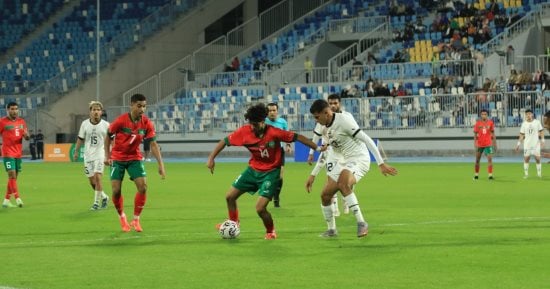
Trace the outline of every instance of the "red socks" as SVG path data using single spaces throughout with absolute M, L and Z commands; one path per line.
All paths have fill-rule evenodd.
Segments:
M 134 201 L 134 216 L 140 216 L 146 201 L 146 194 L 142 194 L 137 192 L 136 193 Z
M 475 166 L 475 172 L 476 174 L 479 173 L 480 167 L 479 163 L 478 165 L 477 163 Z
M 237 209 L 233 211 L 230 210 L 228 211 L 229 215 L 229 219 L 236 222 L 239 222 L 239 216 L 238 209 Z
M 491 174 L 493 173 L 493 166 L 491 165 L 489 166 L 488 167 L 488 173 Z
M 122 215 L 123 213 L 123 197 L 121 193 L 117 198 L 114 194 L 112 197 L 112 201 L 119 215 Z
M 17 180 L 15 179 L 10 179 L 12 178 L 8 179 L 8 180 L 6 192 L 5 199 L 10 199 L 10 195 L 13 194 L 15 198 L 19 198 L 19 195 L 17 185 Z

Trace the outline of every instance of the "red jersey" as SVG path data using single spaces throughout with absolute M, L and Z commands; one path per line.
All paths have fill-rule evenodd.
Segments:
M 494 132 L 494 124 L 492 120 L 488 119 L 486 121 L 478 120 L 475 125 L 474 128 L 474 133 L 475 133 L 477 137 L 476 146 L 479 147 L 487 147 L 492 145 L 492 136 Z
M 121 115 L 110 124 L 108 134 L 110 135 L 115 135 L 111 153 L 111 159 L 117 161 L 125 161 L 142 160 L 140 145 L 145 138 L 150 139 L 155 139 L 156 135 L 153 123 L 143 114 L 140 119 L 132 120 L 130 114 L 131 113 L 126 113 Z
M 267 124 L 263 135 L 260 139 L 256 136 L 251 125 L 248 124 L 241 127 L 225 138 L 225 144 L 228 146 L 244 146 L 250 151 L 251 155 L 249 162 L 250 167 L 254 170 L 264 172 L 272 170 L 281 166 L 282 164 L 282 155 L 281 142 L 294 142 L 297 138 L 297 134 L 293 132 L 282 130 Z
M 24 133 L 27 129 L 25 120 L 21 118 L 17 118 L 14 120 L 12 120 L 7 116 L 0 119 L 0 132 L 2 136 L 2 157 L 18 158 L 22 158 L 22 142 Z

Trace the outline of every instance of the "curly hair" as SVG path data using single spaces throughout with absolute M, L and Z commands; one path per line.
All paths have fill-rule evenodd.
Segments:
M 259 103 L 249 107 L 244 115 L 246 120 L 250 122 L 259 122 L 264 121 L 268 114 L 266 106 L 262 103 Z

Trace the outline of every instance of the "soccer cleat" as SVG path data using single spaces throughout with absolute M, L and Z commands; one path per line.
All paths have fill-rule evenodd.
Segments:
M 99 210 L 99 204 L 95 203 L 91 206 L 90 210 L 92 211 L 96 211 Z
M 476 174 L 473 178 L 473 180 L 478 180 L 479 178 L 478 174 L 477 176 Z
M 272 239 L 276 239 L 277 237 L 277 235 L 275 231 L 269 233 L 268 234 L 267 232 L 264 239 L 268 240 Z
M 13 204 L 9 201 L 4 201 L 2 205 L 3 208 L 13 208 L 17 206 Z
M 276 208 L 280 207 L 280 205 L 279 200 L 274 200 L 274 207 L 278 207 Z
M 120 222 L 121 226 L 123 232 L 129 232 L 131 229 L 130 225 L 127 221 L 127 220 L 126 216 L 122 216 L 124 217 L 119 217 Z
M 104 198 L 101 201 L 101 207 L 99 208 L 103 209 L 107 208 L 109 200 L 109 197 L 108 196 Z
M 494 180 L 494 177 L 492 175 L 487 178 L 490 180 Z
M 139 221 L 139 219 L 135 219 L 133 221 L 132 219 L 130 226 L 131 224 L 131 228 L 132 226 L 136 232 L 141 232 L 143 231 Z
M 364 237 L 368 235 L 368 224 L 365 222 L 359 222 L 357 225 L 357 237 Z
M 16 201 L 17 206 L 20 208 L 22 208 L 24 204 L 22 200 L 19 198 L 17 198 Z
M 319 237 L 328 238 L 335 237 L 339 234 L 338 233 L 336 229 L 329 229 L 318 236 L 321 236 Z

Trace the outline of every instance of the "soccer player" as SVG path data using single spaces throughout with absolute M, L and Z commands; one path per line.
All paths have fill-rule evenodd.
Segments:
M 361 211 L 358 200 L 353 190 L 356 183 L 369 171 L 370 165 L 370 159 L 369 150 L 373 153 L 379 168 L 384 175 L 397 175 L 397 170 L 385 163 L 373 140 L 361 130 L 352 115 L 333 112 L 329 106 L 328 102 L 322 99 L 317 99 L 310 108 L 310 111 L 319 124 L 326 126 L 328 139 L 328 145 L 332 147 L 334 153 L 341 155 L 331 170 L 327 172 L 330 178 L 328 180 L 322 192 L 321 199 L 323 213 L 329 229 L 320 236 L 327 237 L 333 237 L 337 236 L 336 222 L 333 213 L 331 200 L 334 194 L 339 190 L 342 194 L 346 202 L 356 218 L 357 224 L 357 237 L 365 237 L 368 233 L 368 224 L 365 220 Z M 306 187 L 307 191 L 311 192 L 311 178 L 309 178 Z
M 488 118 L 488 112 L 486 109 L 482 109 L 480 113 L 480 119 L 476 123 L 474 127 L 474 146 L 476 150 L 475 171 L 474 180 L 478 180 L 479 176 L 480 162 L 481 157 L 484 152 L 486 156 L 488 164 L 488 176 L 489 180 L 493 180 L 493 169 L 492 156 L 497 149 L 496 136 L 494 130 L 494 124 L 492 120 Z
M 12 194 L 16 201 L 17 207 L 23 207 L 24 203 L 20 197 L 17 185 L 17 179 L 18 175 L 21 171 L 22 145 L 22 139 L 29 140 L 30 138 L 25 120 L 19 117 L 19 108 L 17 103 L 13 102 L 9 102 L 6 107 L 7 111 L 7 116 L 0 119 L 0 133 L 2 136 L 2 149 L 3 163 L 8 175 L 8 180 L 5 198 L 2 204 L 3 208 L 15 207 L 10 200 Z
M 535 157 L 537 173 L 538 178 L 542 177 L 541 168 L 541 149 L 544 145 L 544 130 L 539 120 L 535 119 L 532 110 L 528 109 L 525 112 L 525 119 L 521 125 L 519 137 L 515 150 L 518 151 L 523 141 L 524 155 L 524 161 L 523 165 L 524 169 L 524 178 L 528 178 L 529 165 L 531 154 Z
M 88 178 L 91 186 L 94 191 L 94 202 L 90 209 L 93 210 L 105 209 L 108 204 L 109 198 L 104 192 L 102 183 L 102 179 L 104 168 L 105 156 L 105 152 L 104 148 L 105 140 L 109 126 L 108 122 L 102 119 L 103 104 L 98 101 L 93 101 L 89 103 L 89 111 L 90 118 L 83 121 L 80 127 L 73 155 L 73 159 L 77 160 L 79 155 L 80 149 L 84 143 L 84 173 Z
M 268 115 L 266 119 L 265 123 L 284 130 L 289 130 L 288 125 L 286 120 L 278 116 L 278 105 L 275 103 L 270 103 L 267 105 Z M 285 159 L 285 153 L 291 153 L 292 147 L 290 143 L 285 143 L 285 149 L 281 148 L 282 150 L 282 162 L 280 170 L 280 177 L 273 199 L 274 203 L 274 207 L 280 207 L 280 194 L 283 184 L 283 179 Z
M 140 216 L 146 201 L 147 186 L 145 169 L 142 160 L 142 156 L 140 148 L 143 139 L 151 139 L 151 152 L 156 159 L 158 164 L 158 172 L 163 180 L 165 177 L 165 170 L 163 161 L 160 150 L 156 141 L 156 134 L 153 123 L 144 114 L 146 107 L 146 97 L 141 94 L 133 94 L 130 100 L 130 112 L 121 115 L 114 120 L 109 126 L 108 135 L 105 139 L 104 150 L 105 148 L 105 165 L 111 165 L 110 174 L 112 189 L 112 201 L 119 215 L 120 222 L 123 232 L 129 232 L 133 227 L 136 232 L 142 232 L 142 228 L 140 222 Z M 126 216 L 123 210 L 123 197 L 121 191 L 122 181 L 126 172 L 127 170 L 131 180 L 135 183 L 137 190 L 134 200 L 134 214 L 132 222 L 129 224 Z M 112 149 L 111 142 L 114 142 Z
M 259 197 L 256 203 L 256 212 L 262 220 L 266 230 L 265 239 L 277 239 L 274 223 L 271 215 L 267 209 L 267 206 L 273 197 L 276 189 L 276 184 L 279 180 L 282 157 L 281 142 L 289 142 L 298 141 L 310 147 L 322 151 L 318 146 L 305 136 L 289 131 L 282 130 L 265 123 L 265 119 L 267 115 L 267 110 L 265 104 L 259 103 L 248 108 L 245 114 L 245 119 L 249 122 L 219 141 L 209 156 L 206 164 L 212 175 L 214 172 L 216 156 L 227 146 L 242 146 L 247 148 L 251 155 L 248 166 L 236 179 L 226 194 L 226 201 L 230 220 L 239 222 L 239 212 L 237 206 L 237 199 L 246 192 L 254 194 L 258 191 Z
M 318 161 L 315 166 L 311 173 L 311 177 L 315 178 L 322 167 L 325 166 L 328 172 L 330 171 L 333 165 L 337 162 L 339 155 L 333 153 L 332 149 L 329 145 L 326 151 L 321 155 L 319 156 Z M 348 112 L 342 111 L 341 106 L 341 99 L 340 95 L 336 94 L 332 94 L 328 96 L 327 101 L 332 111 L 335 112 L 352 115 Z M 319 139 L 322 139 L 322 143 L 326 145 L 328 136 L 326 136 L 326 126 L 321 125 L 317 123 L 314 129 L 313 142 L 318 143 Z M 334 216 L 339 216 L 340 214 L 338 203 L 338 195 L 339 194 L 335 193 L 332 199 L 333 211 Z M 314 157 L 314 151 L 310 149 L 308 160 L 308 164 L 312 164 Z M 349 214 L 349 208 L 343 199 L 344 214 Z M 329 178 L 327 174 L 327 179 Z

